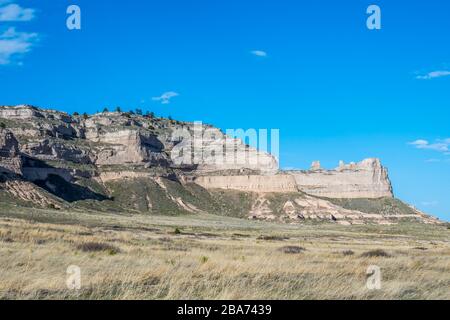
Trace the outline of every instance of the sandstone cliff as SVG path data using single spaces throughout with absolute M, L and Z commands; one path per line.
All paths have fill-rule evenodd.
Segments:
M 333 198 L 372 198 L 393 197 L 392 187 L 388 177 L 387 170 L 383 167 L 378 159 L 367 159 L 357 164 L 346 165 L 342 164 L 335 170 L 324 170 L 317 166 L 317 161 L 313 166 L 311 170 L 305 171 L 287 171 L 271 176 L 249 175 L 209 176 L 202 176 L 195 178 L 195 182 L 208 189 L 227 189 L 265 193 L 269 193 L 274 192 L 279 193 L 301 191 L 308 194 L 322 197 Z
M 0 107 L 0 122 L 5 129 L 0 129 L 0 201 L 3 189 L 9 196 L 4 201 L 20 200 L 41 206 L 83 208 L 102 210 L 148 212 L 158 214 L 191 213 L 208 212 L 257 219 L 297 222 L 309 220 L 324 220 L 344 224 L 371 223 L 391 223 L 406 218 L 432 223 L 438 222 L 394 199 L 387 172 L 378 159 L 368 159 L 356 164 L 341 164 L 335 170 L 322 170 L 319 162 L 315 162 L 310 170 L 279 172 L 277 158 L 248 146 L 239 139 L 225 135 L 222 131 L 212 126 L 120 112 L 108 112 L 87 116 L 71 116 L 66 113 L 24 105 Z M 362 199 L 355 207 L 334 203 L 333 199 Z M 376 212 L 370 210 L 374 207 L 378 208 Z

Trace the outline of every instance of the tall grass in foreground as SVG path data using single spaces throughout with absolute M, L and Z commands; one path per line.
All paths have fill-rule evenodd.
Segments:
M 164 223 L 156 218 L 140 218 L 139 224 L 130 225 L 126 218 L 104 216 L 102 224 L 90 224 L 90 220 L 99 217 L 80 218 L 79 224 L 32 222 L 18 219 L 0 218 L 0 298 L 5 299 L 268 299 L 450 299 L 450 238 L 445 236 L 436 240 L 417 233 L 404 234 L 386 233 L 381 225 L 368 232 L 350 228 L 345 229 L 323 226 L 289 228 L 275 224 L 268 232 L 265 226 L 254 225 L 250 228 L 217 227 L 215 223 L 200 222 L 194 227 L 185 224 L 180 228 L 181 220 L 174 220 L 175 223 Z M 81 291 L 71 291 L 66 288 L 66 269 L 70 264 L 81 267 Z M 371 265 L 378 265 L 382 272 L 382 290 L 368 290 L 366 286 L 367 268 Z M 450 233 L 445 227 L 435 232 Z M 114 219 L 112 228 L 109 219 Z

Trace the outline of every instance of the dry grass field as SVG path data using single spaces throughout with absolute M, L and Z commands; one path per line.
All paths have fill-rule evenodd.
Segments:
M 389 226 L 355 226 L 349 227 L 327 224 L 288 225 L 242 220 L 234 218 L 209 215 L 176 216 L 116 215 L 93 212 L 62 212 L 11 207 L 0 209 L 0 299 L 450 299 L 450 231 L 447 226 L 431 226 L 416 224 L 405 224 Z M 381 268 L 381 290 L 370 290 L 366 288 L 367 267 L 374 264 Z M 67 269 L 71 264 L 81 268 L 81 290 L 69 290 L 66 285 Z

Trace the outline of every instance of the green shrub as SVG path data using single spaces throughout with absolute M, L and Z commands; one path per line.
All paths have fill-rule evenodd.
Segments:
M 349 256 L 354 255 L 354 252 L 351 250 L 346 250 L 341 253 L 345 256 Z
M 204 264 L 210 259 L 206 256 L 202 256 L 200 260 L 202 264 Z
M 120 249 L 112 245 L 106 243 L 94 242 L 85 242 L 87 243 L 78 244 L 77 249 L 82 251 L 85 252 L 106 252 L 111 255 L 114 255 L 120 252 Z
M 361 256 L 364 257 L 390 257 L 390 254 L 389 254 L 385 251 L 381 249 L 374 249 L 376 250 L 371 250 L 363 253 Z
M 297 254 L 301 253 L 306 250 L 305 248 L 297 246 L 286 246 L 282 247 L 278 250 L 280 251 L 287 254 Z

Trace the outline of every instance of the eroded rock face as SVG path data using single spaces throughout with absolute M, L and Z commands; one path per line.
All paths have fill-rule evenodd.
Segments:
M 153 165 L 169 165 L 169 160 L 165 154 L 163 153 L 164 145 L 159 141 L 157 136 L 141 130 L 120 130 L 122 131 L 109 132 L 99 135 L 94 141 L 99 142 L 102 144 L 96 160 L 96 164 L 103 165 L 128 164 L 134 164 L 147 163 Z
M 278 163 L 277 159 L 268 153 L 262 152 L 243 143 L 242 139 L 237 139 L 226 135 L 220 130 L 213 127 L 195 124 L 190 124 L 182 128 L 176 128 L 173 133 L 174 146 L 171 150 L 171 158 L 175 165 L 194 168 L 201 174 L 211 174 L 218 171 L 247 170 L 255 171 L 261 174 L 275 174 L 278 170 Z
M 48 139 L 43 140 L 35 143 L 30 143 L 23 146 L 22 151 L 27 154 L 39 159 L 58 160 L 62 160 L 74 162 L 74 163 L 87 164 L 93 163 L 95 160 L 95 156 L 88 150 L 80 148 L 75 145 L 66 144 L 58 141 L 52 141 Z
M 249 170 L 266 174 L 275 174 L 278 169 L 278 162 L 273 156 L 245 145 L 242 140 L 229 137 L 216 128 L 198 123 L 179 122 L 166 119 L 156 119 L 125 113 L 107 112 L 87 117 L 83 116 L 70 116 L 64 113 L 50 110 L 44 110 L 25 105 L 14 107 L 0 107 L 0 117 L 13 122 L 11 129 L 21 143 L 21 150 L 24 154 L 44 160 L 58 160 L 84 164 L 92 164 L 101 166 L 137 164 L 149 167 L 162 166 L 206 173 L 231 170 Z
M 334 170 L 327 170 L 321 169 L 318 163 L 309 171 L 291 171 L 280 174 L 269 176 L 254 175 L 208 176 L 203 176 L 195 178 L 195 182 L 207 189 L 227 189 L 243 191 L 249 191 L 261 193 L 269 193 L 273 192 L 280 193 L 301 191 L 305 193 L 317 196 L 331 198 L 370 198 L 393 197 L 392 187 L 388 177 L 387 170 L 383 167 L 378 159 L 367 159 L 357 164 L 343 165 Z
M 194 182 L 200 185 L 206 189 L 215 189 L 236 190 L 249 192 L 266 193 L 279 193 L 298 192 L 297 184 L 293 176 L 289 175 L 280 174 L 278 175 L 269 176 L 257 175 L 223 176 L 202 176 L 194 178 Z
M 17 156 L 19 152 L 18 142 L 16 138 L 14 136 L 11 131 L 4 129 L 0 129 L 0 157 L 9 158 L 11 158 Z
M 34 117 L 42 117 L 42 116 L 38 111 L 38 110 L 30 106 L 24 105 L 23 105 L 15 107 L 16 106 L 4 106 L 0 108 L 0 118 L 13 119 L 26 120 L 31 119 Z
M 21 174 L 22 164 L 21 158 L 19 152 L 18 142 L 12 133 L 8 130 L 0 129 L 0 173 L 7 174 Z
M 334 170 L 291 171 L 289 173 L 295 178 L 298 188 L 304 192 L 313 195 L 331 198 L 370 198 L 393 197 L 392 187 L 388 175 L 387 170 L 381 164 L 380 159 L 366 159 L 357 164 L 353 163 L 346 165 L 341 162 L 340 166 Z

